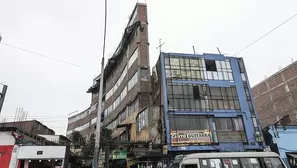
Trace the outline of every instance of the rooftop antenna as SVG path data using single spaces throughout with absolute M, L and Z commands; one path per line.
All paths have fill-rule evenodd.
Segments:
M 220 55 L 222 55 L 219 48 L 217 46 L 217 49 Z
M 195 55 L 196 55 L 195 48 L 196 47 L 192 46 L 194 54 Z
M 159 46 L 156 47 L 157 50 L 159 48 L 161 54 L 162 50 L 162 47 L 165 43 L 166 42 L 162 43 L 162 39 L 160 37 L 159 42 Z

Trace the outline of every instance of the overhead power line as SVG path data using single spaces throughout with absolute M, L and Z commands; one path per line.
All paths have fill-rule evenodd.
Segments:
M 295 14 L 280 24 L 265 34 L 256 40 L 245 47 L 239 51 L 232 55 L 234 55 L 234 56 L 240 53 L 256 43 L 271 33 L 286 23 L 292 19 L 297 16 L 297 13 Z
M 87 68 L 80 65 L 76 64 L 66 61 L 57 59 L 53 57 L 52 57 L 42 54 L 29 50 L 13 45 L 7 43 L 1 42 L 0 44 L 2 44 L 9 47 L 23 51 L 29 53 L 34 54 L 34 55 L 49 59 L 54 61 L 66 64 L 77 67 L 78 68 L 79 68 L 91 71 L 97 72 L 96 70 Z

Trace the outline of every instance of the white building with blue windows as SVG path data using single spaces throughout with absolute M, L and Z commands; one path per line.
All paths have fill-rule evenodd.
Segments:
M 224 151 L 234 152 L 238 151 L 263 151 L 264 145 L 261 130 L 251 94 L 251 90 L 243 60 L 242 58 L 231 57 L 215 54 L 206 54 L 200 55 L 176 53 L 161 53 L 156 65 L 153 69 L 152 85 L 153 93 L 153 100 L 155 104 L 160 104 L 163 108 L 164 113 L 161 114 L 163 125 L 163 144 L 167 144 L 168 154 L 173 157 L 177 154 L 199 152 Z

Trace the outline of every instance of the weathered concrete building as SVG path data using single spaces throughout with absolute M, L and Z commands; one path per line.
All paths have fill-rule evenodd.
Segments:
M 282 69 L 264 80 L 253 87 L 252 90 L 254 100 L 261 124 L 264 127 L 275 123 L 284 116 L 289 114 L 292 122 L 290 124 L 297 125 L 297 61 L 288 66 Z

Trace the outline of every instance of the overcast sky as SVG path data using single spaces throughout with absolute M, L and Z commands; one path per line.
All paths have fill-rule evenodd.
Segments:
M 0 82 L 9 86 L 5 102 L 0 119 L 6 118 L 12 121 L 17 107 L 21 107 L 29 113 L 28 118 L 36 118 L 60 134 L 65 134 L 68 114 L 76 110 L 83 110 L 90 105 L 91 95 L 85 92 L 92 84 L 92 80 L 99 72 L 102 52 L 104 7 L 103 0 L 0 0 L 0 31 L 3 37 L 2 42 L 6 44 L 14 45 L 22 48 L 85 67 L 85 69 L 55 61 L 0 44 Z M 158 39 L 162 38 L 165 43 L 163 52 L 172 52 L 193 53 L 191 45 L 194 45 L 197 53 L 218 53 L 216 47 L 220 48 L 221 52 L 231 56 L 296 13 L 297 0 L 291 0 L 282 1 L 276 0 L 183 0 L 147 0 L 148 7 L 150 54 L 150 63 L 153 67 L 158 57 Z M 297 16 L 243 52 L 236 56 L 244 58 L 247 68 L 250 81 L 253 85 L 263 80 L 265 75 L 270 75 L 280 68 L 292 63 L 291 59 L 297 60 L 296 48 L 297 44 Z M 130 15 L 137 0 L 108 0 L 107 56 L 111 55 L 119 43 Z

